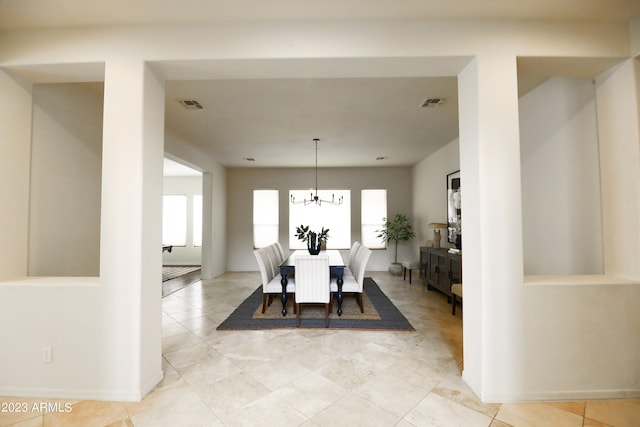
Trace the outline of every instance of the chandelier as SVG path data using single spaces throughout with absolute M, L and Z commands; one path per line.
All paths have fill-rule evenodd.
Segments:
M 341 205 L 343 202 L 343 196 L 340 196 L 336 202 L 335 197 L 333 193 L 331 200 L 325 200 L 321 199 L 318 195 L 318 159 L 318 146 L 319 138 L 313 139 L 315 146 L 315 194 L 311 191 L 309 200 L 306 198 L 301 201 L 300 200 L 296 201 L 294 196 L 291 194 L 291 204 L 303 204 L 306 206 L 314 203 L 320 206 L 324 203 L 334 205 Z

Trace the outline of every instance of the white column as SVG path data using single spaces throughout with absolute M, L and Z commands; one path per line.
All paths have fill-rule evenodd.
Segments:
M 516 56 L 505 54 L 484 54 L 475 58 L 459 75 L 460 160 L 462 195 L 464 326 L 464 367 L 463 378 L 484 401 L 507 400 L 521 390 L 521 381 L 522 317 L 523 259 L 518 108 Z
M 0 280 L 10 279 L 25 276 L 27 272 L 27 263 L 30 161 L 32 104 L 31 85 L 17 80 L 0 70 L 0 139 Z
M 634 280 L 640 280 L 640 204 L 640 131 L 638 125 L 640 121 L 640 59 L 630 59 L 596 78 L 597 112 L 601 175 L 604 254 L 604 269 L 606 274 L 621 276 Z
M 203 196 L 202 201 L 203 205 L 202 228 L 201 271 L 201 275 L 202 279 L 214 279 L 213 258 L 214 254 L 213 252 L 214 244 L 213 233 L 214 235 L 213 216 L 213 177 L 211 172 L 205 172 L 203 175 Z
M 129 395 L 140 398 L 161 380 L 161 253 L 162 177 L 164 121 L 164 86 L 141 60 L 108 60 L 105 70 L 102 205 L 101 218 L 101 284 L 104 292 L 103 311 L 105 338 L 111 348 L 115 349 L 106 377 Z

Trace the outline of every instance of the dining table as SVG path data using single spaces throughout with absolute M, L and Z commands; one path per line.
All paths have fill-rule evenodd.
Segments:
M 342 293 L 343 279 L 345 264 L 339 251 L 337 250 L 324 250 L 319 253 L 329 255 L 330 275 L 335 275 L 338 289 L 337 296 L 337 302 L 338 306 L 337 313 L 341 317 L 342 311 L 342 305 L 343 297 Z M 296 250 L 289 255 L 279 266 L 279 270 L 281 275 L 282 292 L 281 296 L 282 306 L 282 315 L 286 316 L 287 312 L 286 307 L 288 295 L 286 291 L 289 275 L 295 276 L 295 260 L 297 256 L 310 254 L 307 250 Z

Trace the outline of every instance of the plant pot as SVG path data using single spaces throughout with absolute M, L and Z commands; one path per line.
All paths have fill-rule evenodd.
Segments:
M 401 263 L 391 263 L 389 267 L 389 272 L 394 275 L 401 275 L 403 270 L 403 267 Z
M 317 244 L 313 245 L 310 243 L 308 243 L 308 250 L 311 255 L 317 255 L 320 253 L 321 249 L 321 244 Z

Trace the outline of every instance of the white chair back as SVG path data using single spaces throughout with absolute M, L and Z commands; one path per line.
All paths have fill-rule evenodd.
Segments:
M 282 263 L 283 259 L 281 259 L 279 252 L 274 244 L 272 244 L 264 248 L 269 257 L 270 261 L 270 267 L 272 270 L 273 278 L 277 275 L 279 271 L 279 265 Z
M 258 263 L 261 275 L 262 285 L 263 287 L 267 286 L 274 277 L 272 268 L 270 260 L 266 250 L 263 248 L 254 251 L 254 254 Z
M 358 251 L 356 258 L 356 264 L 352 270 L 352 272 L 359 286 L 359 292 L 362 292 L 363 288 L 363 282 L 366 270 L 367 264 L 372 252 L 369 248 L 362 246 Z
M 329 259 L 328 255 L 300 255 L 295 258 L 295 269 L 296 291 L 295 297 L 296 303 L 323 303 L 328 304 L 330 300 L 330 282 Z
M 349 254 L 349 262 L 348 266 L 351 271 L 355 273 L 353 267 L 354 269 L 354 264 L 357 258 L 358 251 L 362 248 L 362 246 L 359 242 L 355 241 L 352 247 Z
M 280 255 L 281 259 L 280 263 L 281 262 L 284 261 L 287 257 L 281 244 L 278 242 L 274 243 L 274 244 Z

